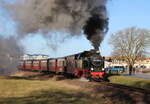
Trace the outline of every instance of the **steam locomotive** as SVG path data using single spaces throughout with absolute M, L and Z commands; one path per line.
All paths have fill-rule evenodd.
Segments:
M 81 78 L 79 77 L 85 78 L 92 81 L 104 81 L 108 78 L 106 78 L 106 74 L 104 70 L 104 59 L 101 57 L 99 52 L 95 50 L 89 50 L 91 51 L 86 51 L 76 54 L 64 57 L 57 58 L 53 58 L 40 60 L 21 60 L 19 63 L 19 64 L 18 68 L 22 70 L 36 71 L 47 72 L 66 75 L 72 75 L 70 76 Z

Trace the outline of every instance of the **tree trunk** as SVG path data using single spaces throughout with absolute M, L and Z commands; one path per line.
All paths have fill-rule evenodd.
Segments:
M 131 65 L 129 65 L 129 75 L 132 75 L 133 66 Z

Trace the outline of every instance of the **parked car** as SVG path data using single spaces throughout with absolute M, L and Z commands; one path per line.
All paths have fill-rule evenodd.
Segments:
M 118 74 L 124 72 L 125 68 L 122 66 L 116 66 L 112 67 L 108 67 L 107 69 L 107 73 L 108 72 L 111 74 Z

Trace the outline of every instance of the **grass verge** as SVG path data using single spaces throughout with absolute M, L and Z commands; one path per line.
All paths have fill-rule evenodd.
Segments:
M 150 81 L 148 80 L 143 79 L 139 78 L 135 78 L 131 77 L 127 76 L 129 77 L 125 76 L 113 76 L 109 77 L 110 82 L 113 83 L 121 84 L 126 85 L 139 87 L 144 88 L 150 89 Z

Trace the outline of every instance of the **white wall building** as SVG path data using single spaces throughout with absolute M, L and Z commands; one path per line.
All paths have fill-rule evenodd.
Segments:
M 125 61 L 121 60 L 113 59 L 110 57 L 105 57 L 105 68 L 109 67 L 118 66 L 124 66 L 126 68 L 127 67 L 127 63 Z M 150 58 L 139 58 L 134 65 L 135 68 L 139 68 L 146 69 L 150 68 Z
M 48 55 L 38 54 L 32 54 L 34 55 L 29 54 L 25 54 L 19 58 L 21 59 L 19 60 L 35 60 L 46 59 L 50 57 Z

